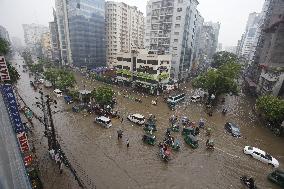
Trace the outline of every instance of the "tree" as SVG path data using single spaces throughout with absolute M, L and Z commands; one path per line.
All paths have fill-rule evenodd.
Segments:
M 272 123 L 272 124 L 276 124 L 273 126 L 279 126 L 282 122 L 284 119 L 284 100 L 282 100 L 274 96 L 270 95 L 265 95 L 267 96 L 261 96 L 261 97 L 257 99 L 256 106 L 257 110 L 262 113 L 263 113 L 266 120 Z
M 100 104 L 101 105 L 110 105 L 112 102 L 114 93 L 112 89 L 110 87 L 102 86 L 92 91 L 92 95 L 95 99 L 96 103 Z
M 39 64 L 32 64 L 30 67 L 31 72 L 35 73 L 39 72 L 37 73 L 43 73 L 44 72 L 43 65 L 42 63 L 37 63 Z
M 218 52 L 213 55 L 213 59 L 212 66 L 214 68 L 218 68 L 225 64 L 232 63 L 237 63 L 238 61 L 238 59 L 236 55 L 232 53 L 224 51 L 219 51 L 221 52 Z
M 230 63 L 222 65 L 219 69 L 211 69 L 205 73 L 193 80 L 193 86 L 199 88 L 206 90 L 209 94 L 210 97 L 212 93 L 213 94 L 217 97 L 221 94 L 230 93 L 237 94 L 238 92 L 238 86 L 236 82 L 236 78 L 237 78 L 241 68 L 241 66 L 237 64 Z
M 45 78 L 52 83 L 52 85 L 57 87 L 63 90 L 65 90 L 68 88 L 73 88 L 76 83 L 75 77 L 73 73 L 62 69 L 58 69 L 50 68 L 51 69 L 47 69 L 44 73 Z
M 0 55 L 7 55 L 10 51 L 10 46 L 9 42 L 2 38 L 0 38 Z
M 8 69 L 8 70 L 10 77 L 10 81 L 5 81 L 5 83 L 13 84 L 17 83 L 17 82 L 20 78 L 20 76 L 18 72 L 15 67 L 14 67 L 8 62 L 6 62 Z
M 58 72 L 59 76 L 58 74 L 57 81 L 55 83 L 57 87 L 63 90 L 65 90 L 70 87 L 70 88 L 74 87 L 74 86 L 76 83 L 75 77 L 73 73 L 65 70 L 60 69 Z

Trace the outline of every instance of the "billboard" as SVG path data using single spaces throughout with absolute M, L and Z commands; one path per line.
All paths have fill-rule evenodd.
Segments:
M 5 81 L 11 80 L 10 79 L 8 68 L 6 64 L 6 62 L 4 56 L 0 56 L 0 80 Z

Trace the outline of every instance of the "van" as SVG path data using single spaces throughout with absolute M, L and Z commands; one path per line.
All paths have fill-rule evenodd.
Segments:
M 53 91 L 57 97 L 59 97 L 63 96 L 62 91 L 58 89 L 56 89 Z
M 185 95 L 186 94 L 183 93 L 173 96 L 168 97 L 167 102 L 169 104 L 176 104 L 181 101 L 185 99 Z
M 106 128 L 110 128 L 112 125 L 111 120 L 109 118 L 102 116 L 95 118 L 95 122 L 101 125 Z
M 132 114 L 128 115 L 127 119 L 132 122 L 137 124 L 142 125 L 145 123 L 145 117 L 143 115 L 139 114 Z
M 191 101 L 192 102 L 199 102 L 201 100 L 201 96 L 197 95 L 193 95 L 193 97 L 192 95 L 190 99 Z

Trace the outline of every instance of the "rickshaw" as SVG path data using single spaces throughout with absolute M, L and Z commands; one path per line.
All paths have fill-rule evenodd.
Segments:
M 147 130 L 150 131 L 148 130 L 157 131 L 156 124 L 156 120 L 154 116 L 152 115 L 150 115 L 150 116 L 147 120 L 145 124 L 144 129 L 146 132 Z
M 185 136 L 190 134 L 194 135 L 194 129 L 191 127 L 184 127 L 182 131 L 182 135 Z
M 150 135 L 143 135 L 142 140 L 144 142 L 150 145 L 155 145 L 156 140 L 156 136 Z
M 180 144 L 179 140 L 175 140 L 174 144 L 171 146 L 174 151 L 179 151 L 180 149 Z
M 194 149 L 198 148 L 199 144 L 198 146 L 198 141 L 196 137 L 191 134 L 190 135 L 186 135 L 184 138 L 185 142 L 189 145 Z
M 188 124 L 190 120 L 189 119 L 188 117 L 182 117 L 181 120 L 182 125 L 184 126 Z
M 168 106 L 173 112 L 176 108 L 176 103 L 168 103 Z
M 80 107 L 77 105 L 76 105 L 72 107 L 72 111 L 76 113 L 80 112 Z
M 172 124 L 171 129 L 173 132 L 179 132 L 180 130 L 180 128 L 178 124 Z
M 162 148 L 160 148 L 159 155 L 165 162 L 168 162 L 170 159 L 171 151 L 169 149 L 165 150 Z
M 206 148 L 210 150 L 214 150 L 214 140 L 212 139 L 208 139 L 206 142 Z

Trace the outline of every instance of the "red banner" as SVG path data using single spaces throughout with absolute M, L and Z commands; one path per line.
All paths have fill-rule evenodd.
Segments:
M 27 137 L 25 132 L 20 132 L 22 133 L 17 134 L 17 138 L 18 138 L 21 150 L 23 153 L 29 152 L 29 146 Z

